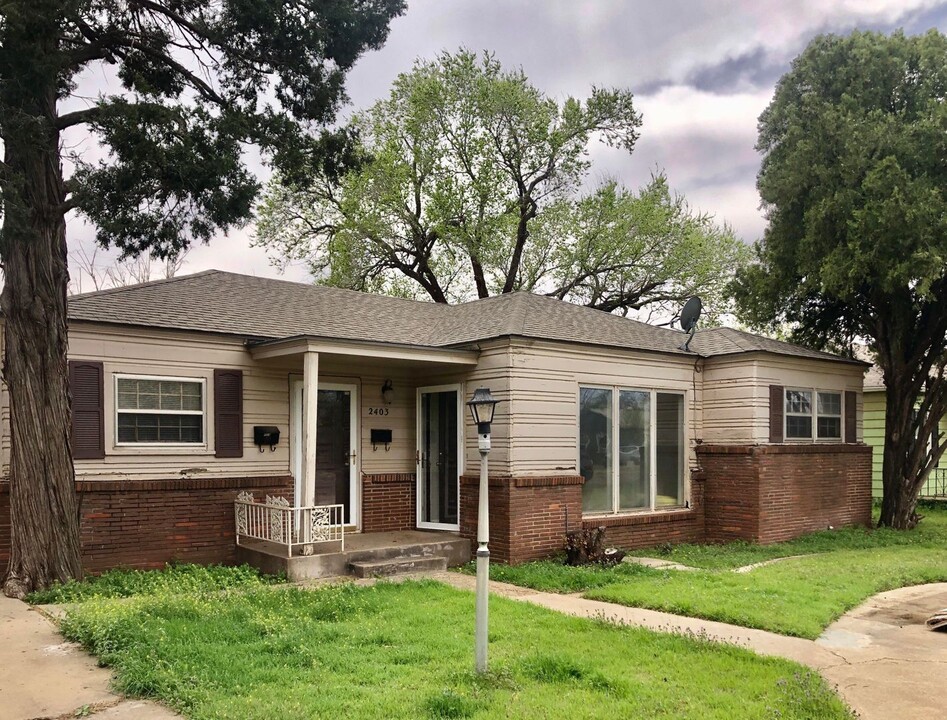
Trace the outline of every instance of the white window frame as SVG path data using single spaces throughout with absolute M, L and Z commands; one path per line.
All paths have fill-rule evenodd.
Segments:
M 204 449 L 208 448 L 207 429 L 208 399 L 207 390 L 207 381 L 205 377 L 166 376 L 130 373 L 115 373 L 113 383 L 113 404 L 114 446 L 118 448 L 181 448 Z M 146 410 L 120 409 L 118 385 L 121 379 L 165 381 L 197 383 L 201 384 L 202 411 L 171 410 Z M 202 419 L 202 441 L 198 443 L 180 442 L 119 442 L 119 416 L 121 412 L 161 415 L 199 415 Z
M 786 442 L 804 442 L 837 443 L 843 442 L 845 435 L 845 395 L 844 390 L 806 387 L 785 387 L 783 398 L 783 437 Z M 789 412 L 788 396 L 789 392 L 807 392 L 811 395 L 810 414 Z M 790 436 L 788 432 L 788 417 L 811 417 L 811 433 L 807 436 Z M 836 437 L 819 437 L 818 430 L 818 420 L 821 417 L 839 418 L 840 434 Z M 818 413 L 818 394 L 830 394 L 839 396 L 839 414 Z
M 576 394 L 576 468 L 581 467 L 581 444 L 579 440 L 579 433 L 581 418 L 581 393 L 583 389 L 609 390 L 612 394 L 612 426 L 611 430 L 612 460 L 612 510 L 583 512 L 583 517 L 606 517 L 688 510 L 690 502 L 689 470 L 687 460 L 687 449 L 689 445 L 689 430 L 687 414 L 688 395 L 686 391 L 661 388 L 644 388 L 579 382 Z M 620 395 L 622 391 L 649 393 L 649 507 L 621 509 L 619 480 L 620 476 L 620 423 L 618 422 L 620 402 Z M 658 393 L 682 397 L 684 410 L 683 414 L 682 441 L 685 451 L 682 471 L 683 489 L 682 505 L 656 506 L 657 490 L 657 405 L 656 398 Z

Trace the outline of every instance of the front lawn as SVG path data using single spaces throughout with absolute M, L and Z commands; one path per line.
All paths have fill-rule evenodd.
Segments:
M 876 593 L 905 586 L 947 581 L 947 509 L 928 507 L 922 510 L 926 517 L 915 531 L 867 530 L 851 529 L 820 533 L 794 541 L 770 546 L 754 546 L 744 543 L 704 546 L 683 546 L 659 556 L 703 569 L 694 571 L 660 570 L 625 564 L 614 569 L 573 568 L 549 561 L 491 569 L 492 578 L 541 590 L 560 592 L 584 592 L 588 598 L 715 620 L 813 639 L 836 618 Z M 804 554 L 809 556 L 792 558 L 743 573 L 731 572 L 734 567 L 763 560 Z M 658 555 L 661 551 L 653 549 L 641 555 Z
M 490 674 L 482 679 L 472 672 L 474 595 L 431 581 L 365 586 L 343 584 L 314 590 L 257 586 L 225 591 L 152 594 L 125 599 L 91 599 L 72 608 L 62 623 L 63 632 L 115 668 L 117 689 L 130 695 L 159 698 L 190 718 L 583 718 L 850 718 L 849 712 L 818 676 L 796 664 L 696 638 L 663 634 L 565 616 L 534 606 L 498 598 L 491 599 Z

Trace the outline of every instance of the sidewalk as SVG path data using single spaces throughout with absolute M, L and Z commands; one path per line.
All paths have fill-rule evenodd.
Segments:
M 111 673 L 106 669 L 98 667 L 96 661 L 74 644 L 65 642 L 49 619 L 23 602 L 0 596 L 0 713 L 4 720 L 33 720 L 37 718 L 75 717 L 77 712 L 84 710 L 97 720 L 177 720 L 179 716 L 157 704 L 135 700 L 128 700 L 112 692 L 109 687 Z
M 790 659 L 819 671 L 863 720 L 891 720 L 897 718 L 935 718 L 944 716 L 943 678 L 947 668 L 947 633 L 931 632 L 922 625 L 930 614 L 947 606 L 947 583 L 910 587 L 876 595 L 832 624 L 818 640 L 813 641 L 711 621 L 590 600 L 578 596 L 542 592 L 498 582 L 490 582 L 491 593 L 580 617 L 601 618 L 663 632 L 694 633 L 716 641 L 730 643 L 762 654 Z M 473 591 L 476 577 L 452 572 L 425 575 L 458 588 Z

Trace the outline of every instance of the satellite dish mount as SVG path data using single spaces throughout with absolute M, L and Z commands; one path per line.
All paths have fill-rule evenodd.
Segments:
M 702 308 L 702 301 L 697 295 L 689 299 L 685 304 L 682 310 L 680 319 L 681 327 L 688 335 L 687 339 L 679 349 L 689 353 L 689 345 L 697 329 L 697 324 L 701 314 Z

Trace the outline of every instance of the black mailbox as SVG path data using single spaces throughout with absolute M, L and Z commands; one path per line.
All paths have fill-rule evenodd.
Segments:
M 392 441 L 392 433 L 391 429 L 378 429 L 372 428 L 370 432 L 371 442 L 374 450 L 377 449 L 377 445 L 381 444 L 385 446 L 386 451 L 390 450 L 390 445 Z
M 272 426 L 254 426 L 254 442 L 262 452 L 264 446 L 269 446 L 271 451 L 275 450 L 275 446 L 279 443 L 280 431 L 278 427 Z

